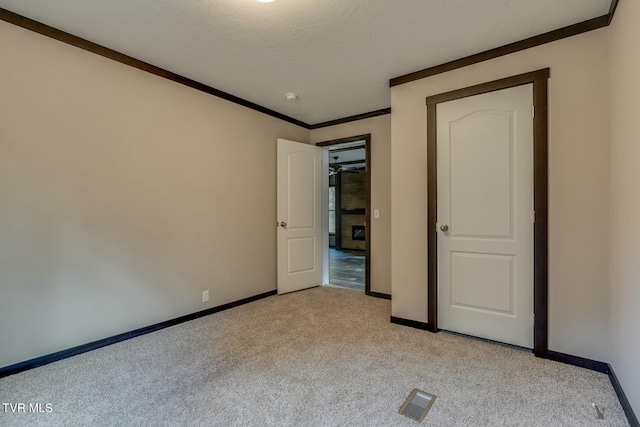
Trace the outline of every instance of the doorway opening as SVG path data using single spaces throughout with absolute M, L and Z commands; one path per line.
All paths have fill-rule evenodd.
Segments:
M 370 134 L 319 143 L 315 144 L 325 148 L 329 159 L 326 165 L 328 209 L 328 229 L 324 231 L 328 236 L 327 254 L 328 264 L 328 285 L 358 290 L 370 293 L 369 263 L 370 241 Z

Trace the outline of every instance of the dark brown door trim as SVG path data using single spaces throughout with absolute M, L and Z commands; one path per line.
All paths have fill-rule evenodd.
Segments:
M 533 84 L 533 102 L 535 110 L 534 121 L 534 202 L 535 215 L 534 236 L 534 311 L 535 315 L 534 330 L 534 354 L 541 357 L 546 357 L 548 352 L 548 182 L 548 89 L 547 81 L 551 73 L 548 68 L 540 70 L 428 97 L 427 101 L 427 153 L 428 175 L 428 324 L 428 331 L 438 332 L 437 319 L 437 198 L 436 105 L 440 103 L 527 84 Z
M 365 294 L 376 296 L 371 293 L 370 284 L 370 270 L 371 226 L 371 138 L 371 134 L 365 134 L 356 136 L 321 142 L 314 144 L 320 147 L 325 147 L 352 142 L 360 141 L 364 141 L 365 147 L 365 160 L 366 164 L 365 177 L 365 220 L 366 224 L 365 233 Z

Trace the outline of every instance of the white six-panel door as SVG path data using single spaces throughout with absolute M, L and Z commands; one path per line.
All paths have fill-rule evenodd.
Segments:
M 438 327 L 444 329 L 529 348 L 533 346 L 533 150 L 532 84 L 437 104 L 437 191 Z
M 286 293 L 321 285 L 322 279 L 322 180 L 322 148 L 278 138 L 277 146 L 277 238 L 278 294 Z

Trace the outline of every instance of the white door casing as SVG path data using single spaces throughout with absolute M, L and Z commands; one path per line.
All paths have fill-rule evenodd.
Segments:
M 533 86 L 529 84 L 437 104 L 437 229 L 438 327 L 444 329 L 529 348 L 533 348 L 533 246 L 534 242 L 533 179 Z
M 322 192 L 322 149 L 312 145 L 278 139 L 277 146 L 277 244 L 278 295 L 322 285 Z

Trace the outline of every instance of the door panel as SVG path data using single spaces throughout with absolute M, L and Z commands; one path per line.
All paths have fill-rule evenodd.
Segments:
M 500 313 L 513 314 L 513 263 L 514 257 L 508 256 L 472 253 L 451 252 L 451 303 L 453 307 L 468 308 L 494 313 Z M 485 286 L 477 286 L 478 277 L 484 278 Z
M 313 237 L 301 237 L 299 238 L 289 238 L 287 242 L 288 244 L 288 273 L 298 273 L 312 271 L 315 267 L 315 253 L 316 239 Z
M 322 175 L 322 152 L 321 148 L 306 144 L 278 139 L 277 168 L 277 208 L 278 234 L 277 238 L 278 278 L 278 294 L 286 293 L 321 285 L 322 277 L 322 203 L 321 195 Z
M 511 237 L 511 212 L 512 208 L 511 167 L 512 163 L 510 130 L 513 117 L 513 113 L 496 111 L 481 111 L 450 123 L 450 164 L 456 168 L 450 168 L 451 178 L 451 229 L 456 231 L 454 237 Z
M 529 348 L 533 347 L 533 122 L 531 115 L 533 98 L 532 85 L 527 85 L 437 104 L 437 202 L 438 236 L 437 240 L 438 260 L 438 324 L 440 328 Z
M 296 151 L 287 153 L 287 195 L 288 201 L 287 206 L 288 230 L 301 229 L 305 229 L 313 228 L 317 219 L 314 210 L 317 206 L 314 202 L 314 197 L 316 192 L 315 187 L 317 183 L 315 179 L 316 166 L 315 164 L 314 153 Z

